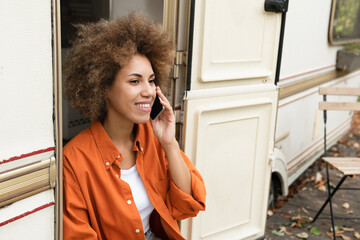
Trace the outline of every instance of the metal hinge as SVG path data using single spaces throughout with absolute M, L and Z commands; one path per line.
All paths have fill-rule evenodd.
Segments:
M 186 66 L 187 64 L 187 52 L 183 50 L 178 50 L 177 52 L 176 50 L 175 63 L 173 67 L 172 77 L 175 79 L 178 79 L 179 77 L 180 66 Z
M 274 168 L 275 160 L 275 158 L 273 154 L 272 153 L 268 159 L 268 165 L 270 168 Z
M 57 175 L 56 161 L 55 157 L 51 157 L 50 159 L 49 174 L 49 182 L 50 188 L 55 188 L 56 182 L 56 173 Z

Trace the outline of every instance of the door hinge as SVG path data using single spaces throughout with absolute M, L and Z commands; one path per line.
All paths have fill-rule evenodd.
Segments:
M 56 160 L 54 156 L 50 158 L 49 175 L 49 182 L 50 188 L 55 188 L 56 182 L 56 173 L 57 175 Z
M 274 168 L 275 158 L 273 154 L 271 154 L 268 159 L 268 165 L 270 168 Z
M 180 66 L 186 66 L 187 64 L 187 55 L 186 51 L 182 50 L 178 50 L 177 52 L 176 50 L 175 62 L 173 67 L 172 76 L 174 79 L 178 79 L 179 77 Z

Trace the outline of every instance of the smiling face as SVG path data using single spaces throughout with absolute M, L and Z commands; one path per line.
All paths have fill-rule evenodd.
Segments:
M 152 105 L 154 101 L 156 93 L 155 90 L 155 75 L 150 62 L 147 57 L 139 54 L 135 54 L 129 63 L 119 70 L 116 75 L 113 83 L 108 92 L 107 107 L 107 114 L 106 119 L 109 120 L 109 118 L 114 119 L 133 124 L 136 123 L 146 123 L 149 119 Z

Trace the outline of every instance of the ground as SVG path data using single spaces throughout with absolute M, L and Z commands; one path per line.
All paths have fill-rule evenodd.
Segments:
M 311 221 L 326 199 L 327 196 L 325 178 L 326 179 L 325 163 L 320 158 L 289 188 L 289 195 L 286 197 L 280 197 L 276 203 L 274 209 L 269 210 L 266 229 L 266 240 L 289 239 L 332 239 L 331 227 L 331 220 L 326 218 L 330 217 L 329 207 L 327 206 L 316 222 L 312 223 Z M 352 190 L 339 190 L 333 198 L 333 208 L 334 210 L 337 239 L 360 239 L 360 191 Z M 360 111 L 354 115 L 351 131 L 342 138 L 333 146 L 329 149 L 329 155 L 334 156 L 343 156 L 360 157 Z M 345 181 L 342 187 L 353 188 L 360 187 L 360 176 L 353 176 Z M 330 185 L 335 186 L 342 176 L 335 169 L 330 169 Z M 350 218 L 359 218 L 357 219 L 341 219 L 339 218 Z

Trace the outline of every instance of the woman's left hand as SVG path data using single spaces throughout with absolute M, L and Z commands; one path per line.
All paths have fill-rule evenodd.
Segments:
M 172 108 L 169 102 L 164 95 L 161 90 L 157 85 L 156 90 L 156 92 L 161 99 L 160 101 L 162 105 L 163 105 L 165 109 L 153 120 L 151 120 L 151 122 L 153 129 L 155 135 L 164 148 L 169 145 L 174 144 L 172 143 L 176 142 L 175 135 L 175 125 L 176 121 L 174 113 Z

